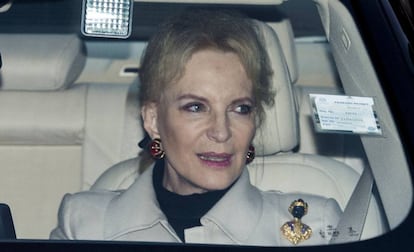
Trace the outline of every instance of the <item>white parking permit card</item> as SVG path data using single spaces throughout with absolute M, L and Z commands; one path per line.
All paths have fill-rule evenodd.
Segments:
M 335 132 L 361 134 L 366 134 L 381 135 L 382 133 L 377 116 L 375 112 L 374 99 L 371 97 L 346 96 L 340 95 L 310 94 L 310 97 L 313 110 L 313 119 L 317 132 Z

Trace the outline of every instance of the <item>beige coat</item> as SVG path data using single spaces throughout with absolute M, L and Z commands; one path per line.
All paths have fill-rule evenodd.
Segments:
M 307 202 L 309 206 L 308 214 L 301 220 L 313 229 L 313 233 L 310 239 L 298 245 L 327 244 L 331 234 L 338 221 L 341 212 L 336 200 L 301 194 L 285 194 L 278 192 L 262 192 L 250 184 L 248 172 L 246 168 L 239 179 L 223 197 L 201 220 L 202 226 L 186 229 L 185 234 L 186 243 L 195 243 L 230 244 L 276 246 L 288 246 L 292 244 L 281 235 L 280 228 L 286 221 L 293 220 L 287 209 L 292 201 L 301 198 Z M 159 208 L 152 184 L 152 169 L 148 169 L 127 190 L 114 192 L 104 191 L 89 191 L 65 196 L 60 208 L 58 218 L 58 227 L 51 232 L 51 239 L 107 240 L 149 241 L 162 242 L 181 242 Z

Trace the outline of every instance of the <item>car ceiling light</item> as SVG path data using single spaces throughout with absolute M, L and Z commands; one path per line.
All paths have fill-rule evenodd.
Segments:
M 83 0 L 82 23 L 82 33 L 86 36 L 103 37 L 126 38 L 130 36 L 131 32 L 132 18 L 133 0 Z
M 12 6 L 12 0 L 0 0 L 0 13 L 3 13 L 8 11 Z

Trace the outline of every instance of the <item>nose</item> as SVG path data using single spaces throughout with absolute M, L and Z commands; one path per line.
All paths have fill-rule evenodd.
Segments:
M 230 128 L 230 124 L 228 116 L 225 112 L 224 114 L 216 114 L 210 118 L 210 124 L 207 131 L 207 135 L 210 140 L 217 142 L 225 142 L 230 138 L 232 134 Z

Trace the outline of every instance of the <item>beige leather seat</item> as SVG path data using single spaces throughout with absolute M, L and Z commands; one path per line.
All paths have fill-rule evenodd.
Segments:
M 16 226 L 16 234 L 18 238 L 40 238 L 47 239 L 52 228 L 56 226 L 58 206 L 65 193 L 88 189 L 105 168 L 127 158 L 135 157 L 138 150 L 135 139 L 139 139 L 138 131 L 129 130 L 123 126 L 138 128 L 139 124 L 136 114 L 129 113 L 129 108 L 134 104 L 128 95 L 135 92 L 130 84 L 96 83 L 75 83 L 82 74 L 86 63 L 85 46 L 82 40 L 75 34 L 0 34 L 0 48 L 3 64 L 0 75 L 0 200 L 10 206 Z M 124 137 L 123 132 L 129 132 Z
M 269 55 L 274 73 L 273 84 L 276 91 L 275 106 L 266 110 L 266 120 L 257 133 L 254 142 L 256 149 L 256 160 L 248 166 L 252 183 L 263 190 L 277 190 L 285 192 L 301 192 L 321 195 L 336 199 L 341 207 L 344 208 L 359 178 L 359 174 L 352 167 L 333 159 L 318 155 L 295 153 L 295 148 L 299 143 L 297 113 L 292 91 L 291 77 L 276 33 L 266 24 L 258 22 L 263 39 Z M 90 190 L 118 190 L 127 188 L 139 175 L 138 169 L 139 159 L 135 158 L 124 161 L 110 168 L 96 181 Z M 380 235 L 385 231 L 383 225 L 380 212 L 376 201 L 373 197 L 370 202 L 370 207 L 362 237 L 364 239 Z
M 76 35 L 50 34 L 0 34 L 0 51 L 2 55 L 3 64 L 0 75 L 0 199 L 10 206 L 16 228 L 16 234 L 18 238 L 46 238 L 51 228 L 55 225 L 56 219 L 50 216 L 56 216 L 56 212 L 63 194 L 69 191 L 76 191 L 80 189 L 80 161 L 82 157 L 82 146 L 84 131 L 86 86 L 71 86 L 82 71 L 85 61 L 85 57 L 83 44 Z

